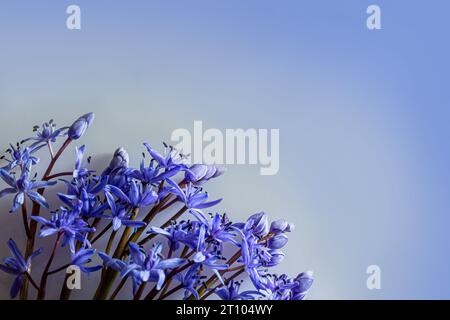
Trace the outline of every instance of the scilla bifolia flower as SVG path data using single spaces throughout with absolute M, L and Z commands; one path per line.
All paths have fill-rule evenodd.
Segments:
M 27 247 L 23 255 L 12 240 L 7 242 L 13 257 L 4 259 L 0 269 L 16 277 L 10 292 L 12 297 L 27 298 L 32 291 L 41 299 L 45 299 L 47 279 L 65 270 L 68 265 L 78 266 L 83 273 L 91 274 L 91 281 L 96 281 L 95 299 L 115 299 L 120 292 L 130 299 L 206 299 L 210 296 L 226 300 L 247 300 L 256 299 L 279 300 L 302 300 L 313 283 L 312 273 L 301 273 L 295 278 L 276 274 L 270 269 L 280 264 L 285 256 L 283 249 L 288 243 L 287 233 L 293 231 L 294 225 L 283 220 L 270 222 L 267 214 L 263 212 L 252 215 L 244 222 L 232 221 L 230 214 L 218 214 L 215 207 L 222 199 L 210 201 L 205 186 L 209 181 L 222 175 L 223 169 L 215 165 L 195 164 L 189 167 L 185 162 L 186 156 L 174 148 L 165 144 L 162 154 L 145 142 L 146 150 L 137 168 L 132 166 L 129 155 L 124 148 L 117 149 L 110 160 L 98 171 L 90 167 L 90 157 L 85 159 L 85 146 L 74 147 L 73 163 L 63 166 L 74 169 L 69 172 L 54 172 L 55 164 L 73 141 L 81 138 L 93 122 L 95 114 L 89 113 L 80 117 L 69 127 L 57 129 L 52 120 L 34 128 L 35 135 L 8 149 L 9 156 L 0 158 L 5 162 L 0 169 L 0 178 L 6 186 L 0 192 L 0 198 L 13 195 L 12 213 L 21 209 Z M 46 268 L 32 268 L 31 260 L 42 251 L 33 251 L 37 231 L 41 237 L 51 237 L 52 247 L 48 248 L 47 263 L 43 262 Z M 48 146 L 47 158 L 41 163 L 50 163 L 41 179 L 30 172 L 41 161 L 36 154 L 44 154 L 44 146 Z M 248 291 L 239 292 L 243 279 L 249 279 L 255 288 Z M 61 298 L 68 299 L 71 293 L 61 282 Z M 123 291 L 124 285 L 129 278 L 133 284 L 133 291 Z M 58 139 L 67 135 L 67 139 L 58 150 L 54 149 Z M 54 258 L 59 255 L 64 262 L 59 266 L 52 266 Z M 34 282 L 34 276 L 41 278 L 39 285 Z M 57 183 L 59 188 L 47 188 Z M 104 262 L 98 266 L 98 256 Z M 58 199 L 49 203 L 46 198 Z M 42 261 L 36 260 L 33 265 Z

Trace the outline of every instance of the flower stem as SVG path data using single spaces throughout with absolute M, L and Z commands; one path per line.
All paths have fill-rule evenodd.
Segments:
M 22 205 L 22 217 L 25 230 L 27 238 L 28 239 L 32 238 L 31 237 L 29 225 L 28 220 L 27 206 L 25 198 L 24 201 Z
M 25 260 L 34 252 L 35 237 L 37 230 L 37 221 L 31 220 L 29 227 L 30 233 L 30 237 L 27 241 L 25 252 Z M 42 180 L 46 181 L 50 175 L 53 168 L 57 161 L 63 153 L 65 149 L 69 146 L 72 141 L 69 137 L 63 144 L 55 156 L 51 161 L 48 167 L 43 176 Z M 28 297 L 28 283 L 27 278 L 24 282 L 20 292 L 20 299 L 25 301 Z M 34 202 L 33 203 L 32 211 L 31 216 L 39 216 L 40 212 L 40 205 Z M 44 188 L 42 188 L 37 191 L 40 195 L 44 195 Z
M 25 275 L 32 285 L 36 290 L 39 290 L 39 288 L 35 281 L 34 281 L 32 277 L 29 273 L 30 272 L 26 272 Z
M 52 146 L 50 142 L 47 143 L 51 158 L 52 159 L 55 157 L 54 152 Z
M 167 279 L 170 279 L 177 274 L 192 266 L 193 263 L 194 262 L 190 261 L 181 267 L 173 270 L 168 274 Z M 159 292 L 158 291 L 155 286 L 149 293 L 145 298 L 145 300 L 153 300 L 157 294 Z M 168 292 L 163 296 L 159 297 L 158 300 L 161 300 L 169 296 L 180 289 L 183 288 L 182 284 L 181 287 L 175 290 L 173 289 Z
M 245 268 L 244 266 L 240 266 L 234 274 L 229 278 L 225 281 L 226 286 L 228 284 L 243 273 L 245 272 Z M 219 288 L 223 285 L 220 285 L 218 286 L 212 290 L 210 290 L 203 295 L 200 299 L 201 300 L 206 300 L 209 296 L 215 292 L 215 289 Z M 230 271 L 229 269 L 228 271 Z
M 74 174 L 71 172 L 62 172 L 55 174 L 49 176 L 44 180 L 47 181 L 55 179 L 59 177 L 67 176 L 71 176 Z
M 65 265 L 64 265 L 58 268 L 48 272 L 48 275 L 52 275 L 64 270 L 68 268 L 71 264 L 67 264 Z
M 138 290 L 135 295 L 134 294 L 133 300 L 140 300 L 140 299 L 142 295 L 145 290 L 145 288 L 147 284 L 147 282 L 143 282 L 140 286 Z
M 45 299 L 45 295 L 47 279 L 49 274 L 49 269 L 53 261 L 56 251 L 57 248 L 59 244 L 62 234 L 63 233 L 59 232 L 56 239 L 50 256 L 46 266 L 43 272 L 40 283 L 37 300 L 43 300 Z
M 125 284 L 127 280 L 127 277 L 125 277 L 125 279 L 124 277 L 116 288 L 113 293 L 109 299 L 110 300 L 115 300 L 118 294 L 121 290 Z
M 107 268 L 104 275 L 101 280 L 96 292 L 94 299 L 97 300 L 105 300 L 107 297 L 113 283 L 117 275 L 117 271 L 110 268 Z M 120 259 L 129 241 L 130 236 L 133 229 L 132 227 L 126 227 L 118 244 L 114 253 L 113 258 Z M 140 209 L 136 208 L 133 213 L 131 220 L 135 219 Z
M 112 226 L 112 222 L 110 223 L 97 235 L 95 237 L 91 242 L 91 244 L 93 244 L 103 236 Z
M 218 279 L 216 274 L 214 274 L 206 281 L 202 287 L 198 289 L 199 296 L 202 296 L 206 289 L 212 286 L 215 282 Z M 226 263 L 230 266 L 238 260 L 241 255 L 241 250 L 238 250 Z M 224 270 L 218 271 L 221 276 L 230 270 L 228 269 Z M 191 294 L 190 299 L 194 298 Z

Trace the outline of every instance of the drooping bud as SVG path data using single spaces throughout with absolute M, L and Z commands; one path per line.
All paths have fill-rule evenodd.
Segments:
M 68 131 L 68 137 L 72 140 L 76 140 L 80 138 L 90 126 L 94 120 L 95 116 L 95 114 L 93 113 L 89 113 L 82 116 L 74 122 L 71 126 Z
M 288 242 L 288 238 L 285 234 L 281 233 L 281 234 L 276 235 L 268 240 L 268 247 L 272 249 L 280 249 L 284 247 L 287 243 Z
M 253 233 L 257 236 L 262 237 L 266 236 L 269 232 L 269 226 L 268 217 L 266 213 L 262 212 L 253 215 L 247 220 L 253 220 Z
M 223 174 L 224 168 L 213 165 L 198 164 L 194 164 L 186 171 L 185 176 L 185 180 L 192 183 L 196 185 L 200 185 L 208 181 L 213 178 L 215 178 Z
M 313 273 L 312 271 L 308 271 L 306 272 L 300 273 L 295 279 L 296 282 L 298 282 L 298 287 L 294 289 L 297 291 L 304 294 L 305 293 L 310 289 L 314 281 L 313 277 Z
M 268 263 L 267 267 L 273 267 L 281 263 L 282 260 L 284 259 L 285 255 L 282 251 L 278 250 L 274 249 L 276 250 L 269 250 L 269 252 L 271 256 L 270 262 Z
M 120 147 L 115 152 L 112 159 L 111 160 L 109 165 L 109 169 L 113 170 L 119 168 L 127 168 L 129 164 L 129 155 L 127 151 L 124 148 Z
M 288 227 L 288 222 L 284 220 L 276 220 L 271 223 L 270 232 L 274 234 L 279 234 L 285 232 Z

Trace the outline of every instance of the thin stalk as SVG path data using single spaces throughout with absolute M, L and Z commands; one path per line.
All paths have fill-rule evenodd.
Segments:
M 51 158 L 52 159 L 55 157 L 54 152 L 52 146 L 50 142 L 47 143 Z
M 145 290 L 147 283 L 148 282 L 143 282 L 140 286 L 138 290 L 135 295 L 134 294 L 133 300 L 137 301 L 138 299 L 139 301 L 142 295 Z
M 101 238 L 112 226 L 112 222 L 110 223 L 97 235 L 95 237 L 91 242 L 91 244 L 93 244 Z
M 127 277 L 125 277 L 125 279 L 124 277 L 116 288 L 113 293 L 109 299 L 110 300 L 115 300 L 115 299 L 125 284 L 127 279 Z
M 199 296 L 202 296 L 205 291 L 213 284 L 214 284 L 217 279 L 217 275 L 215 274 L 211 276 L 198 290 Z M 241 251 L 239 249 L 227 262 L 228 265 L 230 266 L 238 260 L 241 255 Z M 228 269 L 224 270 L 218 272 L 221 276 L 227 272 L 228 272 Z M 191 294 L 190 299 L 193 299 L 193 297 Z
M 62 271 L 68 268 L 71 264 L 68 264 L 64 265 L 58 268 L 48 272 L 47 274 L 50 275 L 52 275 Z
M 225 281 L 225 285 L 227 285 L 232 281 L 246 271 L 244 266 L 240 266 L 237 270 L 239 270 L 236 272 L 229 278 Z M 215 288 L 206 292 L 201 298 L 200 296 L 200 300 L 206 300 L 210 295 L 214 293 L 216 289 L 220 288 L 223 285 L 220 285 Z
M 172 270 L 167 277 L 169 279 L 170 279 L 177 274 L 192 266 L 193 262 L 191 261 L 190 261 L 182 267 Z M 145 300 L 153 300 L 158 293 L 158 291 L 155 286 L 147 295 L 145 298 Z M 169 296 L 173 293 L 173 289 L 172 289 L 163 296 L 158 298 L 158 300 L 161 300 Z M 179 287 L 178 289 L 174 291 L 174 292 L 180 289 Z M 181 288 L 183 287 L 182 285 Z
M 45 180 L 46 181 L 52 180 L 60 177 L 68 176 L 72 176 L 74 174 L 71 172 L 62 172 L 48 176 Z
M 67 281 L 70 275 L 68 274 L 66 274 L 61 291 L 60 296 L 60 300 L 69 300 L 72 290 L 70 290 L 67 286 Z
M 96 292 L 94 299 L 99 300 L 105 300 L 107 297 L 113 283 L 117 275 L 117 271 L 110 268 L 105 270 L 105 276 L 101 280 Z M 130 236 L 133 228 L 129 227 L 126 227 L 118 244 L 114 253 L 113 258 L 120 259 L 129 241 Z M 136 208 L 133 213 L 131 220 L 135 219 L 140 209 Z
M 25 275 L 28 280 L 29 280 L 33 287 L 37 290 L 39 290 L 39 288 L 35 281 L 33 279 L 31 275 L 27 272 L 25 272 Z
M 113 230 L 108 241 L 105 251 L 105 252 L 108 256 L 110 252 L 116 235 L 117 233 L 117 231 Z
M 31 220 L 29 227 L 30 233 L 30 237 L 27 241 L 25 252 L 25 259 L 27 259 L 34 251 L 35 240 L 35 236 L 37 231 L 37 221 Z M 63 153 L 65 149 L 69 146 L 72 141 L 69 137 L 61 147 L 58 151 L 56 155 L 52 159 L 48 167 L 43 176 L 42 180 L 46 181 L 50 175 L 57 161 Z M 28 282 L 26 278 L 20 292 L 20 300 L 27 300 L 28 296 Z M 33 203 L 32 211 L 31 216 L 39 216 L 40 212 L 40 205 L 34 202 Z M 45 190 L 46 189 L 42 188 L 37 191 L 40 195 L 43 195 Z
M 28 221 L 28 217 L 26 200 L 24 198 L 24 201 L 22 205 L 22 216 L 25 232 L 28 240 L 29 239 L 31 238 L 31 235 Z
M 47 280 L 49 274 L 48 273 L 50 267 L 52 263 L 58 246 L 62 235 L 62 233 L 58 233 L 57 237 L 54 244 L 52 251 L 46 266 L 43 272 L 40 283 L 38 295 L 37 299 L 40 300 L 44 300 Z

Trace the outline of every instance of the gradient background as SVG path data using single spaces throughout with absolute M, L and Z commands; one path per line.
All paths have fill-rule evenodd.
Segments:
M 275 176 L 260 176 L 258 166 L 229 166 L 227 174 L 209 186 L 210 196 L 226 198 L 220 206 L 237 220 L 264 209 L 274 218 L 286 217 L 298 226 L 290 236 L 286 259 L 279 269 L 293 275 L 305 270 L 314 270 L 316 281 L 309 297 L 313 299 L 450 298 L 449 201 L 450 160 L 449 87 L 448 1 L 377 1 L 353 0 L 331 1 L 237 1 L 17 1 L 0 1 L 0 67 L 1 147 L 28 135 L 33 125 L 54 117 L 60 125 L 71 123 L 78 116 L 91 110 L 98 114 L 95 124 L 83 140 L 91 154 L 109 157 L 116 147 L 123 145 L 138 164 L 143 140 L 158 146 L 161 140 L 169 141 L 171 132 L 177 128 L 193 129 L 193 120 L 203 120 L 205 128 L 280 128 L 280 173 Z M 4 213 L 0 218 L 0 254 L 7 255 L 6 242 L 13 232 L 18 243 L 24 245 L 20 219 Z M 366 27 L 366 6 L 376 3 L 382 7 L 382 31 L 369 31 Z M 74 3 L 81 5 L 82 31 L 66 30 L 66 7 Z M 382 289 L 371 291 L 366 288 L 366 267 L 373 263 L 382 268 Z M 7 298 L 12 277 L 0 274 L 0 298 Z

